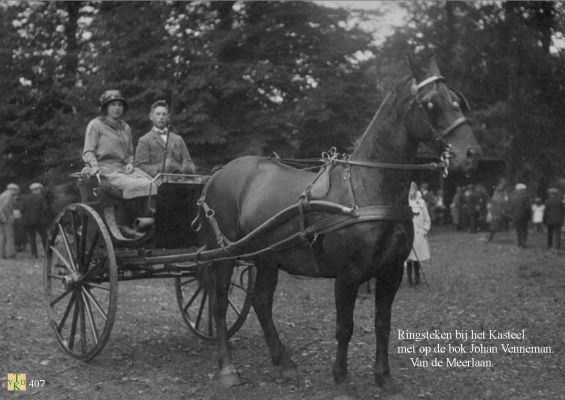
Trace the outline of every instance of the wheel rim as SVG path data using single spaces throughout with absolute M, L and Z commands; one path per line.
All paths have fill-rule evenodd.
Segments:
M 213 292 L 212 276 L 209 272 L 210 265 L 194 265 L 187 276 L 175 279 L 175 286 L 178 304 L 183 318 L 190 331 L 202 339 L 212 341 L 217 340 L 217 334 L 212 312 Z M 251 305 L 251 295 L 254 288 L 256 271 L 252 263 L 238 260 L 234 268 L 231 279 L 228 297 L 228 306 L 226 314 L 227 337 L 233 336 L 241 327 L 245 321 Z
M 77 359 L 89 360 L 99 353 L 109 338 L 115 316 L 117 305 L 117 270 L 112 242 L 109 234 L 101 218 L 91 207 L 83 204 L 73 204 L 62 210 L 50 229 L 44 265 L 44 301 L 47 308 L 49 320 L 59 343 L 66 353 Z

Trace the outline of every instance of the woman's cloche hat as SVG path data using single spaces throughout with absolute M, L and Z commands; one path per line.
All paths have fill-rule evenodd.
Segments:
M 109 102 L 113 101 L 118 100 L 122 102 L 124 108 L 124 112 L 127 111 L 128 105 L 127 101 L 126 101 L 119 90 L 111 89 L 113 90 L 106 90 L 102 95 L 99 100 L 100 104 L 100 111 L 102 112 L 104 108 Z

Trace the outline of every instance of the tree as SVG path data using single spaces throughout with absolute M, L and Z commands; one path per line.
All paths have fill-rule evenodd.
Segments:
M 105 89 L 121 89 L 130 102 L 126 118 L 137 138 L 151 128 L 147 116 L 150 103 L 163 98 L 173 103 L 173 126 L 186 140 L 199 166 L 210 167 L 245 154 L 270 154 L 273 150 L 284 156 L 316 156 L 336 144 L 344 152 L 352 139 L 363 131 L 382 97 L 379 73 L 370 60 L 374 49 L 371 35 L 347 24 L 348 12 L 305 2 L 151 2 L 35 2 L 31 3 L 5 3 L 11 14 L 4 21 L 3 29 L 10 31 L 13 39 L 9 41 L 11 74 L 1 81 L 4 88 L 11 85 L 10 98 L 1 110 L 7 133 L 3 154 L 18 155 L 13 158 L 3 157 L 7 165 L 0 174 L 27 180 L 43 177 L 49 181 L 67 180 L 65 173 L 81 169 L 80 156 L 85 125 L 98 113 L 97 99 Z
M 2 171 L 3 175 L 13 180 L 28 181 L 39 178 L 50 178 L 59 171 L 66 171 L 79 168 L 77 144 L 80 139 L 76 134 L 76 105 L 80 104 L 79 49 L 81 44 L 78 36 L 80 12 L 79 2 L 59 3 L 38 2 L 28 3 L 4 3 L 8 21 L 5 27 L 7 34 L 4 46 L 10 56 L 6 58 L 12 72 L 8 75 L 3 75 L 5 85 L 11 89 L 6 90 L 1 118 L 4 124 L 5 140 L 3 155 L 6 164 Z
M 565 166 L 560 155 L 565 151 L 565 141 L 561 133 L 565 126 L 560 110 L 565 87 L 563 83 L 563 51 L 552 48 L 552 39 L 561 32 L 563 19 L 562 6 L 554 2 L 508 2 L 500 3 L 471 3 L 455 2 L 407 4 L 411 17 L 405 28 L 401 29 L 384 44 L 384 51 L 392 63 L 401 57 L 400 52 L 408 50 L 435 53 L 442 70 L 450 78 L 450 82 L 462 89 L 474 106 L 475 130 L 487 155 L 505 156 L 510 162 L 511 172 L 516 179 L 538 183 L 541 189 L 547 186 L 549 177 L 565 173 Z

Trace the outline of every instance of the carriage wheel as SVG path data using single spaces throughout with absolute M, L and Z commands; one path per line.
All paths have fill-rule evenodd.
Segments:
M 189 275 L 181 278 L 175 278 L 175 285 L 178 304 L 183 318 L 191 332 L 204 340 L 214 341 L 218 338 L 212 312 L 213 290 L 212 277 L 209 271 L 210 265 L 194 265 Z M 231 280 L 228 297 L 228 307 L 226 315 L 226 321 L 228 338 L 234 335 L 241 327 L 245 321 L 251 305 L 251 295 L 254 288 L 256 272 L 254 265 L 250 262 L 238 260 L 235 265 Z
M 58 341 L 65 352 L 77 359 L 86 361 L 97 355 L 108 341 L 114 321 L 117 305 L 117 292 L 118 284 L 116 263 L 112 241 L 103 221 L 94 209 L 84 204 L 71 204 L 60 212 L 50 230 L 44 265 L 44 299 L 48 312 L 49 320 Z

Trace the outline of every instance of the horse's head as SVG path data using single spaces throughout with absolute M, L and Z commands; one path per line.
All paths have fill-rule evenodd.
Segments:
M 408 110 L 405 116 L 405 122 L 408 134 L 418 141 L 425 143 L 438 154 L 449 160 L 449 168 L 455 170 L 462 170 L 466 173 L 476 169 L 481 152 L 481 148 L 477 142 L 469 124 L 463 113 L 468 110 L 469 106 L 465 98 L 446 83 L 440 72 L 434 59 L 420 65 L 410 58 L 410 67 L 413 79 L 406 85 L 411 97 Z

